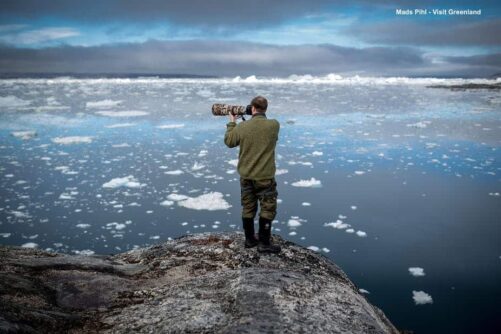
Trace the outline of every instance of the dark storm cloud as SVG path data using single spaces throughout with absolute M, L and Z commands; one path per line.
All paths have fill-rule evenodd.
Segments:
M 295 74 L 308 74 L 319 75 L 331 73 L 392 76 L 399 75 L 430 75 L 479 76 L 490 75 L 501 70 L 499 64 L 492 64 L 484 66 L 469 65 L 465 58 L 460 65 L 458 62 L 444 63 L 437 67 L 418 50 L 413 48 L 391 47 L 352 48 L 329 45 L 310 45 L 280 46 L 246 42 L 200 41 L 150 41 L 143 43 L 120 44 L 89 47 L 66 46 L 37 49 L 23 49 L 4 46 L 0 48 L 0 67 L 5 73 L 112 73 L 188 74 L 226 76 L 246 75 L 281 76 Z
M 493 19 L 482 21 L 470 18 L 462 18 L 459 20 L 421 21 L 413 21 L 402 19 L 369 24 L 365 24 L 349 27 L 346 32 L 358 38 L 370 43 L 409 45 L 426 45 L 441 46 L 445 45 L 456 46 L 501 46 L 501 19 Z
M 469 56 L 471 57 L 457 56 L 453 57 L 453 56 L 446 57 L 444 58 L 447 62 L 452 63 L 459 64 L 463 64 L 475 66 L 489 66 L 496 67 L 501 70 L 501 53 L 494 53 L 496 54 L 481 55 Z
M 112 22 L 139 22 L 166 21 L 183 25 L 210 26 L 254 26 L 273 25 L 289 18 L 320 12 L 333 2 L 326 0 L 309 1 L 305 0 L 270 1 L 264 0 L 185 0 L 179 1 L 157 0 L 105 0 L 95 1 L 91 3 L 87 0 L 53 0 L 49 1 L 37 0 L 2 0 L 0 4 L 0 11 L 3 17 L 20 17 L 29 19 L 47 16 L 78 21 L 86 21 L 103 23 Z
M 101 23 L 120 22 L 136 22 L 167 21 L 181 25 L 227 27 L 246 27 L 269 26 L 281 23 L 285 20 L 299 18 L 311 14 L 333 13 L 338 14 L 354 6 L 359 9 L 354 11 L 350 10 L 349 15 L 365 15 L 370 8 L 392 8 L 405 6 L 412 7 L 436 3 L 432 0 L 405 0 L 401 1 L 381 0 L 355 0 L 350 2 L 339 0 L 191 0 L 174 1 L 166 0 L 103 0 L 90 2 L 86 0 L 1 0 L 0 5 L 0 18 L 26 18 L 31 19 L 44 17 Z M 458 0 L 441 0 L 442 4 L 451 3 L 458 4 Z

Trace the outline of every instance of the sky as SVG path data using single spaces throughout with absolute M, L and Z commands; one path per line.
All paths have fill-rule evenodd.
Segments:
M 230 77 L 255 75 L 259 76 L 322 75 L 333 73 L 345 76 L 487 77 L 501 74 L 501 1 L 405 0 L 401 1 L 377 0 L 328 1 L 324 0 L 185 0 L 181 1 L 157 0 L 85 0 L 1 0 L 0 5 L 0 73 L 51 73 L 182 74 Z M 480 15 L 450 15 L 449 10 L 481 10 Z M 433 9 L 444 9 L 448 15 L 433 15 Z M 413 15 L 398 15 L 396 10 L 408 11 Z M 416 9 L 427 10 L 419 15 Z

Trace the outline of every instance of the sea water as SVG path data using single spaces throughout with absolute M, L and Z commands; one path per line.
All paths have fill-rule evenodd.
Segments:
M 236 168 L 238 149 L 229 149 L 222 142 L 228 118 L 211 116 L 212 103 L 247 104 L 256 94 L 269 98 L 268 117 L 277 119 L 281 125 L 276 153 L 279 206 L 272 232 L 324 255 L 339 265 L 372 303 L 381 308 L 398 328 L 424 333 L 492 333 L 500 329 L 501 285 L 501 164 L 501 96 L 497 90 L 455 90 L 426 87 L 433 84 L 491 83 L 495 80 L 380 78 L 342 77 L 331 75 L 323 77 L 184 79 L 141 78 L 127 79 L 79 79 L 68 77 L 48 79 L 0 79 L 0 243 L 77 254 L 112 254 L 157 243 L 189 233 L 241 230 L 239 177 Z

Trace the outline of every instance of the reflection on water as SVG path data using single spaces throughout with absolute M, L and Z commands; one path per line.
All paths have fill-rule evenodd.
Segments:
M 499 153 L 501 135 L 500 100 L 497 93 L 485 91 L 456 92 L 426 88 L 423 84 L 347 84 L 271 82 L 244 83 L 227 80 L 6 80 L 0 81 L 0 189 L 0 241 L 4 244 L 49 249 L 71 253 L 114 253 L 152 244 L 187 233 L 240 229 L 240 192 L 236 167 L 237 150 L 226 149 L 223 142 L 226 119 L 211 116 L 210 107 L 213 102 L 245 104 L 258 93 L 270 98 L 269 116 L 282 122 L 277 150 L 279 209 L 273 232 L 324 254 L 342 267 L 373 303 L 379 306 L 399 328 L 408 328 L 420 333 L 493 331 L 501 325 L 496 317 L 501 295 L 501 251 Z

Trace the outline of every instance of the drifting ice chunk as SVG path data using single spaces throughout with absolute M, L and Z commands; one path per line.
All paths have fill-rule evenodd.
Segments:
M 433 301 L 431 295 L 428 294 L 423 291 L 414 291 L 413 289 L 412 294 L 413 292 L 413 299 L 416 305 L 430 304 L 434 302 Z
M 189 209 L 198 210 L 207 210 L 211 211 L 218 210 L 227 210 L 232 206 L 223 198 L 223 194 L 219 192 L 209 192 L 211 193 L 204 194 L 197 197 L 188 197 L 182 200 L 178 200 L 178 205 Z
M 138 188 L 144 185 L 140 183 L 131 175 L 121 178 L 115 178 L 107 182 L 102 185 L 103 188 L 114 188 L 123 187 L 134 188 Z
M 10 134 L 15 137 L 24 140 L 28 140 L 36 136 L 37 135 L 36 131 L 15 131 Z
M 412 267 L 408 268 L 408 270 L 411 275 L 416 277 L 425 276 L 424 269 L 419 267 Z
M 321 187 L 321 181 L 317 180 L 316 179 L 312 177 L 310 180 L 302 180 L 294 182 L 290 185 L 297 187 Z
M 89 136 L 69 136 L 67 137 L 58 137 L 50 139 L 55 143 L 58 144 L 66 145 L 84 143 L 91 143 L 93 137 Z

